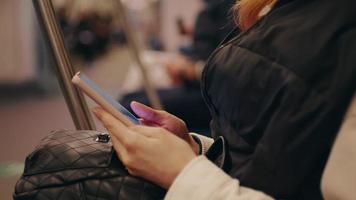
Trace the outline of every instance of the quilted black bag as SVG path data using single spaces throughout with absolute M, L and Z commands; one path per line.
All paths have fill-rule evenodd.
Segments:
M 120 200 L 128 199 L 132 200 L 136 199 L 147 200 L 163 199 L 166 191 L 160 187 L 140 178 L 134 177 L 128 173 L 124 166 L 118 159 L 112 147 L 109 135 L 93 131 L 67 131 L 63 130 L 52 132 L 43 139 L 38 147 L 26 159 L 24 173 L 16 185 L 13 197 L 16 200 L 50 200 L 54 199 L 59 200 L 87 200 L 94 199 L 107 200 L 111 199 Z

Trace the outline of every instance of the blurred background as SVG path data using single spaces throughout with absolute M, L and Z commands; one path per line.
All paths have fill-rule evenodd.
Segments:
M 52 130 L 61 129 L 75 129 L 63 96 L 57 81 L 53 62 L 36 17 L 32 2 L 27 0 L 0 0 L 0 129 L 0 199 L 10 199 L 16 182 L 22 172 L 24 159 L 34 148 L 44 136 Z M 165 108 L 187 121 L 190 129 L 194 131 L 201 131 L 208 135 L 208 111 L 204 108 L 199 108 L 204 104 L 201 99 L 199 89 L 190 76 L 191 70 L 183 73 L 171 69 L 178 63 L 200 67 L 207 55 L 199 57 L 191 47 L 197 37 L 194 33 L 197 21 L 203 10 L 210 9 L 206 0 L 123 0 L 129 24 L 133 28 L 143 60 L 147 68 L 151 81 L 157 90 L 161 90 L 160 95 L 167 103 L 163 102 Z M 96 82 L 108 93 L 126 106 L 133 99 L 148 103 L 143 90 L 142 76 L 134 58 L 131 56 L 127 41 L 118 16 L 118 10 L 112 0 L 53 0 L 57 19 L 64 35 L 67 49 L 70 53 L 71 60 L 77 71 L 81 70 Z M 181 107 L 176 107 L 177 101 L 173 99 L 188 94 L 192 99 L 187 100 L 189 105 L 185 106 L 178 100 L 185 110 L 192 110 L 205 116 L 201 118 L 193 113 L 187 117 L 185 113 L 180 113 Z M 226 16 L 228 6 L 219 12 Z M 218 30 L 223 29 L 225 25 L 219 25 Z M 186 88 L 198 88 L 191 90 Z M 97 124 L 99 131 L 101 126 Z M 228 24 L 227 20 L 222 23 Z M 91 101 L 88 105 L 93 106 Z

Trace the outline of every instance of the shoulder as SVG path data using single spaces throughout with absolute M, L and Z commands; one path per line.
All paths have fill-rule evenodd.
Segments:
M 356 43 L 356 37 L 350 37 L 350 35 L 355 33 L 356 23 L 356 13 L 353 6 L 337 1 L 330 1 L 316 0 L 308 2 L 301 0 L 280 7 L 274 10 L 262 19 L 252 28 L 237 38 L 231 45 L 236 47 L 235 50 L 242 49 L 253 53 L 252 57 L 260 56 L 265 58 L 286 68 L 311 84 L 320 83 L 315 81 L 315 77 L 325 78 L 333 76 L 333 71 L 337 68 L 343 67 L 337 62 L 345 56 L 338 52 L 346 50 L 353 51 L 356 47 L 351 47 L 345 48 L 345 37 L 349 43 Z M 351 58 L 356 62 L 356 57 Z M 343 0 L 342 2 L 347 2 L 347 0 Z

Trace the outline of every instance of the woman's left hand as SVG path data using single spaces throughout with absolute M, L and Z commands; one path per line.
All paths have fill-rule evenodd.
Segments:
M 106 128 L 110 134 L 113 145 L 120 159 L 127 168 L 130 174 L 144 178 L 157 184 L 164 188 L 168 189 L 171 185 L 177 176 L 182 170 L 196 155 L 191 148 L 188 143 L 168 131 L 163 128 L 135 125 L 128 127 L 110 114 L 100 108 L 94 108 L 93 112 Z

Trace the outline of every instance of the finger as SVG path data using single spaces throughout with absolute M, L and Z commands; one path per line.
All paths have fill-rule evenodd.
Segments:
M 112 136 L 116 137 L 119 142 L 124 145 L 127 146 L 128 144 L 132 144 L 133 141 L 137 140 L 140 135 L 132 131 L 120 121 L 113 116 L 107 112 L 100 108 L 96 108 L 92 110 L 96 117 L 102 122 L 106 129 L 110 132 Z
M 118 139 L 114 136 L 111 136 L 111 138 L 112 144 L 117 154 L 117 155 L 121 161 L 124 161 L 127 157 L 127 152 L 125 148 L 124 149 L 124 145 L 121 144 L 119 140 L 116 140 Z
M 97 111 L 101 109 L 101 107 L 97 106 L 90 109 L 95 115 Z
M 164 116 L 161 111 L 157 110 L 154 109 L 143 104 L 133 101 L 130 105 L 133 111 L 140 117 L 147 121 L 151 121 L 159 124 L 163 119 Z
M 94 114 L 102 123 L 106 128 L 112 129 L 115 124 L 118 127 L 124 126 L 125 128 L 125 125 L 120 121 L 104 110 L 100 107 L 96 107 L 92 109 L 92 111 Z
M 134 150 L 130 149 L 130 151 L 124 147 L 116 137 L 112 137 L 112 141 L 115 151 L 116 152 L 118 157 L 129 172 L 130 174 L 135 175 L 135 173 L 131 170 L 133 166 L 134 167 L 132 162 L 135 159 L 131 158 L 135 156 L 131 154 L 133 152 L 137 149 L 135 148 Z
M 145 119 L 140 119 L 141 125 L 153 127 L 159 127 L 159 124 L 157 124 L 151 121 L 143 120 Z

